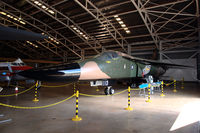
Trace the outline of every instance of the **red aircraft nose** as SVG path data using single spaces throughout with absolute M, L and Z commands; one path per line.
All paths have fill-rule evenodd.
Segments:
M 30 66 L 12 66 L 12 68 L 11 66 L 12 70 L 17 71 L 18 70 L 22 70 L 20 71 L 32 69 L 34 68 Z

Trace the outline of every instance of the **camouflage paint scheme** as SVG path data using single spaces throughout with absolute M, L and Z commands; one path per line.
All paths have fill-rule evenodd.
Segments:
M 158 77 L 163 74 L 167 68 L 162 63 L 154 61 L 147 60 L 139 58 L 133 57 L 123 53 L 115 51 L 108 51 L 102 53 L 98 55 L 93 58 L 77 62 L 79 63 L 64 64 L 56 66 L 43 68 L 33 69 L 21 72 L 19 74 L 28 78 L 42 81 L 57 82 L 75 82 L 79 80 L 87 80 L 92 81 L 96 80 L 113 79 L 123 79 L 144 78 L 149 75 L 151 75 L 155 77 Z
M 89 59 L 79 62 L 79 64 L 81 68 L 81 72 L 79 80 L 89 80 L 108 79 L 116 79 L 131 78 L 136 77 L 140 78 L 144 77 L 143 72 L 144 68 L 145 70 L 146 65 L 138 62 L 129 60 L 123 57 L 126 54 L 114 51 L 108 51 L 110 52 L 105 52 L 93 58 Z M 147 73 L 148 75 L 157 76 L 155 77 L 159 76 L 165 72 L 166 71 L 162 68 L 158 66 L 154 66 L 152 64 L 148 70 L 146 71 L 151 71 Z

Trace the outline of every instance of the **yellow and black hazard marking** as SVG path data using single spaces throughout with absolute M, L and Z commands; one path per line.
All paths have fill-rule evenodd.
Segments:
M 173 92 L 176 93 L 177 92 L 176 85 L 176 80 L 174 80 L 174 87 Z
M 161 95 L 159 95 L 163 97 L 164 95 L 165 97 L 164 92 L 164 87 L 163 89 L 164 82 L 162 80 L 161 85 Z
M 72 118 L 72 121 L 81 121 L 82 119 L 82 118 L 78 116 L 78 103 L 79 95 L 79 91 L 77 89 L 76 94 L 76 110 L 75 117 Z
M 150 103 L 151 102 L 152 102 L 150 98 L 150 94 L 151 90 L 150 91 L 151 85 L 150 83 L 148 86 L 148 100 L 145 101 Z
M 37 91 L 39 87 L 42 87 L 39 85 L 39 81 L 37 81 L 35 87 L 35 95 L 33 96 L 35 96 L 33 100 L 34 102 L 38 102 L 39 101 L 38 96 L 38 91 Z
M 128 107 L 124 109 L 126 110 L 129 110 L 130 111 L 134 109 L 130 107 L 130 102 L 131 104 L 130 99 L 130 85 L 128 88 Z

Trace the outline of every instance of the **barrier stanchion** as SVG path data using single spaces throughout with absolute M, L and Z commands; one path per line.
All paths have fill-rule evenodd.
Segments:
M 18 90 L 18 86 L 16 86 L 15 89 L 16 96 L 17 96 Z
M 130 90 L 131 90 L 129 85 L 128 90 L 128 107 L 124 109 L 126 110 L 129 110 L 130 111 L 134 109 L 130 107 Z
M 176 80 L 174 80 L 174 87 L 173 92 L 176 93 L 177 92 L 176 85 Z
M 165 96 L 163 91 L 164 89 L 163 88 L 164 82 L 162 80 L 161 85 L 161 95 L 159 96 L 163 96 L 161 97 Z
M 182 79 L 181 85 L 181 89 L 184 89 L 184 76 Z
M 76 94 L 76 112 L 75 117 L 72 118 L 72 121 L 81 121 L 82 119 L 82 118 L 78 116 L 78 101 L 79 95 L 79 91 L 77 89 Z
M 97 85 L 96 90 L 98 93 L 100 91 Z
M 76 93 L 76 83 L 74 83 L 74 89 L 73 87 L 74 93 L 75 95 Z
M 35 96 L 34 94 L 35 98 L 33 100 L 34 102 L 38 102 L 39 101 L 38 97 L 38 93 L 37 89 L 39 88 L 39 82 L 37 80 L 35 87 Z
M 151 84 L 148 84 L 148 100 L 146 100 L 146 102 L 150 102 L 148 103 L 152 102 L 150 99 L 150 92 Z

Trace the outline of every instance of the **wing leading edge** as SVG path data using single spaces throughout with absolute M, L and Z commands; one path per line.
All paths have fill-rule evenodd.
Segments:
M 129 59 L 127 60 L 131 60 L 145 64 L 149 65 L 153 64 L 151 65 L 158 65 L 163 67 L 172 68 L 191 68 L 194 66 L 188 66 L 184 65 L 174 64 L 162 62 L 157 61 L 153 60 L 145 59 L 140 58 L 131 56 L 120 52 L 117 53 L 124 58 Z

